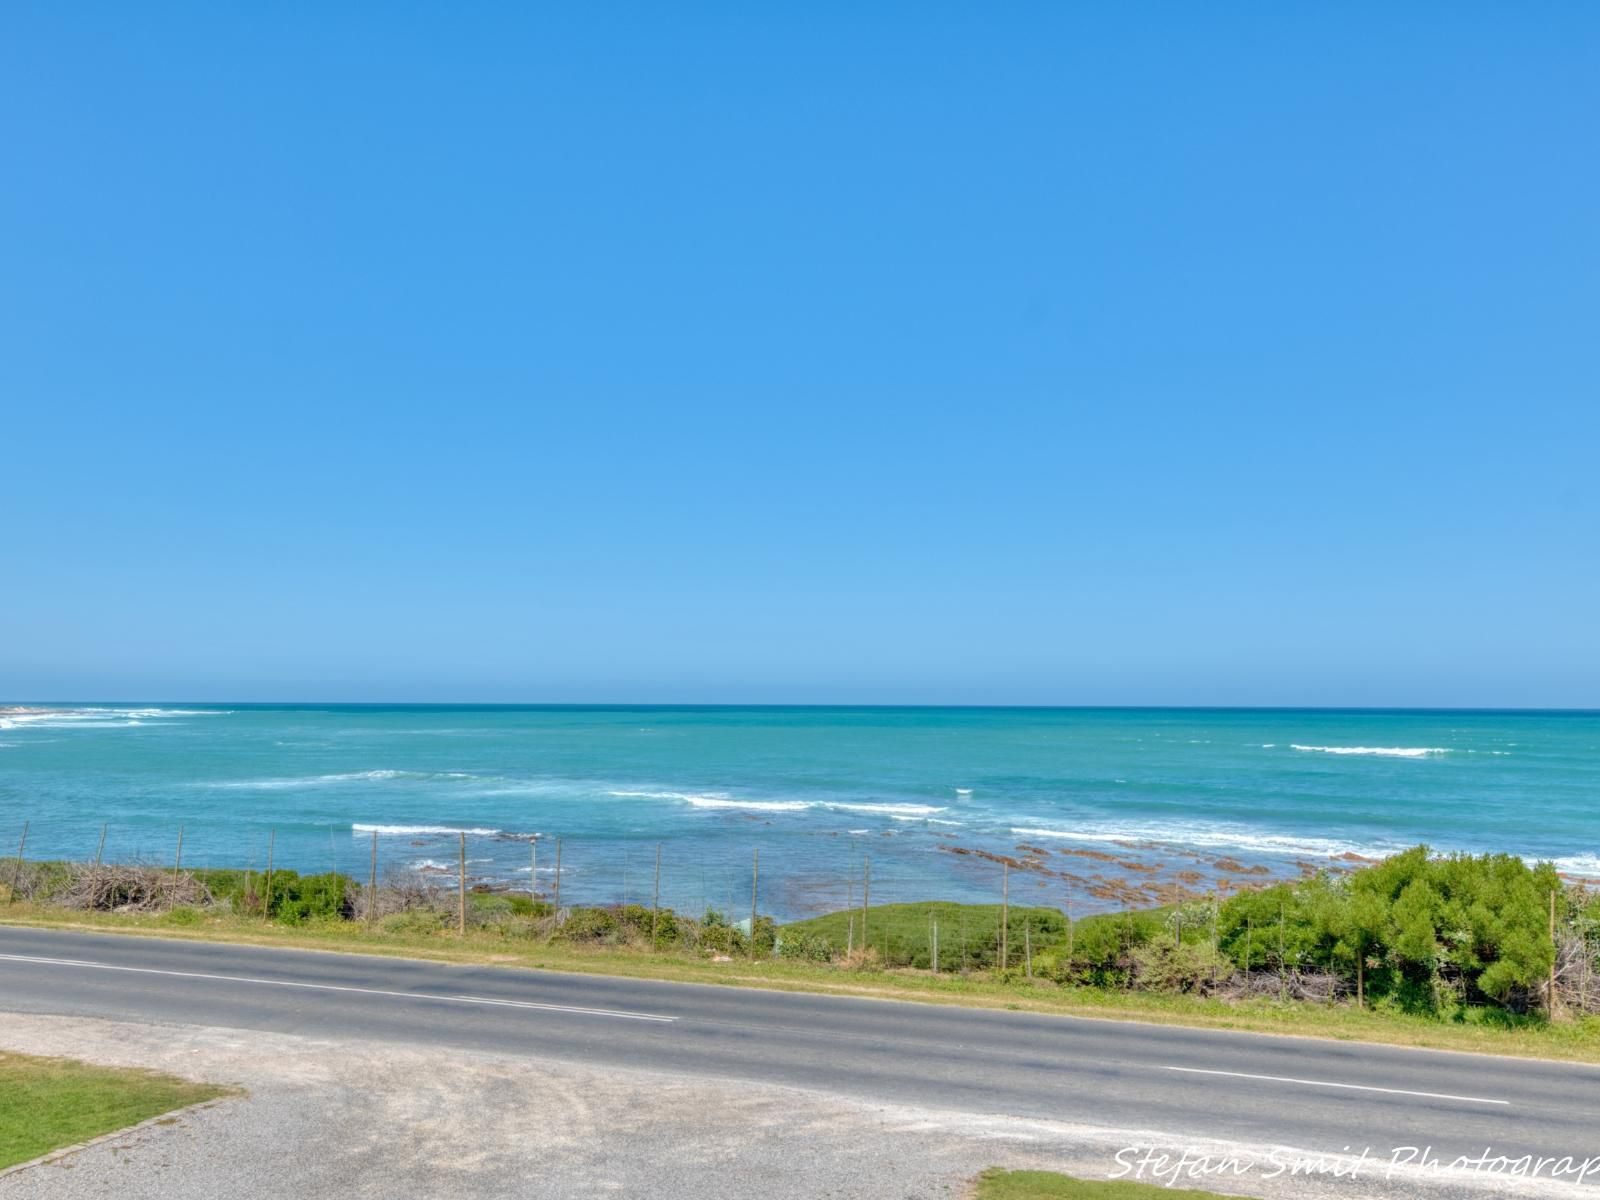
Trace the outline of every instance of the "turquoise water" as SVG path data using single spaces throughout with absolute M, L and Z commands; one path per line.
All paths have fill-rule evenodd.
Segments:
M 1013 878 L 1012 897 L 1088 909 L 1110 906 L 1115 883 L 1235 876 L 1250 866 L 1284 874 L 1425 842 L 1442 849 L 1513 851 L 1600 877 L 1600 714 L 1235 710 L 140 706 L 110 705 L 0 716 L 0 838 L 16 839 L 27 820 L 29 856 L 92 857 L 104 822 L 108 858 L 171 862 L 180 823 L 188 864 L 262 866 L 271 829 L 279 865 L 366 874 L 374 831 L 383 873 L 455 866 L 458 830 L 469 830 L 469 870 L 475 879 L 527 887 L 531 834 L 539 833 L 539 888 L 552 886 L 555 837 L 562 838 L 564 900 L 647 898 L 661 845 L 664 903 L 748 912 L 753 854 L 759 850 L 761 908 L 786 917 L 840 905 L 855 892 L 862 856 L 871 856 L 873 901 L 994 897 L 1001 868 L 984 853 L 1030 860 Z

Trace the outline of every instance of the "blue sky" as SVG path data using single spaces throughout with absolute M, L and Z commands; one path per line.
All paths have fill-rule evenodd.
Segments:
M 16 5 L 0 14 L 0 532 L 0 695 L 19 697 L 1553 705 L 1600 705 L 1600 432 L 1594 323 L 1600 308 L 1600 11 L 1587 5 L 633 5 Z

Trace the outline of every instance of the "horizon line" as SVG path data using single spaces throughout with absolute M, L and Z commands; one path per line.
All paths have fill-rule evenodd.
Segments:
M 589 709 L 593 710 L 654 709 L 963 710 L 1015 711 L 1123 711 L 1419 713 L 1600 715 L 1600 707 L 1575 706 L 1335 704 L 1248 704 L 984 703 L 653 701 L 493 701 L 245 699 L 215 700 L 140 697 L 126 698 L 3 700 L 0 706 L 33 707 L 90 707 L 108 705 L 183 705 L 252 708 L 320 708 Z

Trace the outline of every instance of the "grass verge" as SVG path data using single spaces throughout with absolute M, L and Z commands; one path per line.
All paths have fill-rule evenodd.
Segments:
M 67 1059 L 43 1058 L 0 1052 L 0 1169 L 31 1160 L 55 1150 L 133 1125 L 173 1110 L 229 1094 L 229 1090 L 148 1071 L 101 1067 Z
M 851 969 L 786 960 L 716 962 L 703 957 L 618 946 L 592 946 L 520 939 L 492 929 L 470 930 L 466 936 L 373 929 L 351 921 L 314 921 L 292 926 L 188 909 L 164 916 L 81 913 L 19 902 L 0 908 L 0 924 L 157 936 L 177 939 L 383 955 L 455 963 L 495 965 L 686 982 L 893 999 L 1525 1057 L 1600 1063 L 1600 1019 L 1590 1018 L 1550 1024 L 1540 1020 L 1507 1021 L 1482 1013 L 1450 1020 L 1335 1004 L 1266 1000 L 1234 1001 L 1056 985 L 1042 980 L 1000 980 L 978 975 L 940 974 L 907 969 Z
M 1126 1181 L 1084 1181 L 1051 1172 L 1029 1171 L 1009 1171 L 996 1168 L 984 1172 L 975 1183 L 972 1200 L 1153 1200 L 1170 1197 L 1213 1200 L 1222 1194 L 1206 1191 L 1170 1189 L 1162 1186 Z

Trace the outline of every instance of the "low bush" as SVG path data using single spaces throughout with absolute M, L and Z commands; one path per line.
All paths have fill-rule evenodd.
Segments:
M 777 952 L 781 958 L 810 962 L 828 962 L 833 958 L 834 952 L 832 945 L 826 937 L 814 932 L 800 931 L 781 935 L 777 944 Z

